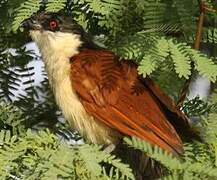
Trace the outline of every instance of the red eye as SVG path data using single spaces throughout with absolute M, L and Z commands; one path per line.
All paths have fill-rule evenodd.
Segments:
M 52 22 L 51 20 L 49 24 L 51 29 L 56 29 L 58 26 L 58 24 L 56 20 L 52 20 Z

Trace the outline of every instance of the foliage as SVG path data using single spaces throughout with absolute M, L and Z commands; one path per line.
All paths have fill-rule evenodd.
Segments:
M 166 167 L 165 175 L 163 179 L 175 179 L 179 180 L 183 179 L 217 179 L 217 135 L 216 131 L 217 127 L 217 115 L 216 102 L 217 94 L 214 92 L 211 102 L 207 103 L 202 102 L 198 97 L 186 103 L 188 104 L 184 108 L 193 113 L 188 115 L 200 115 L 202 120 L 197 123 L 197 127 L 200 128 L 201 137 L 204 140 L 200 142 L 196 141 L 192 141 L 191 143 L 185 143 L 184 146 L 185 152 L 182 157 L 175 157 L 167 152 L 156 146 L 150 145 L 150 144 L 139 139 L 134 137 L 130 138 L 125 138 L 125 142 L 129 145 L 144 152 L 149 156 L 159 162 Z M 200 107 L 204 111 L 200 112 Z M 212 100 L 215 99 L 215 101 Z
M 196 97 L 192 99 L 187 101 L 182 108 L 182 109 L 185 113 L 186 114 L 190 117 L 199 116 L 203 115 L 210 111 L 210 110 L 212 107 L 212 106 L 202 100 L 201 100 L 199 96 Z
M 17 108 L 12 105 L 7 105 L 2 101 L 1 100 L 0 109 L 0 117 L 1 115 L 0 124 L 1 130 L 7 130 L 11 130 L 12 134 L 17 135 L 17 134 L 21 134 L 23 133 L 25 129 L 24 122 L 25 120 L 23 116 L 23 112 Z M 3 132 L 5 131 L 1 131 Z
M 190 116 L 200 116 L 201 120 L 195 125 L 200 129 L 201 136 L 204 141 L 193 141 L 190 143 L 184 143 L 185 153 L 180 157 L 176 157 L 169 153 L 164 151 L 160 147 L 152 145 L 139 139 L 134 137 L 130 138 L 125 138 L 124 141 L 130 146 L 145 152 L 149 156 L 159 162 L 166 167 L 164 179 L 175 179 L 179 180 L 190 179 L 216 179 L 217 177 L 217 135 L 216 131 L 217 127 L 217 119 L 216 121 L 217 114 L 217 110 L 216 106 L 217 100 L 217 94 L 215 91 L 210 98 L 209 102 L 204 102 L 197 97 L 195 99 L 191 100 L 185 104 L 184 109 L 188 114 Z
M 17 16 L 16 16 L 14 21 L 13 22 L 13 30 L 17 30 L 20 25 L 25 19 L 29 18 L 32 14 L 37 12 L 39 10 L 40 6 L 40 1 L 38 0 L 34 1 L 36 0 L 28 0 L 21 4 L 17 11 L 18 11 Z
M 179 180 L 183 179 L 213 179 L 217 178 L 217 169 L 213 161 L 212 160 L 213 156 L 213 152 L 208 150 L 207 149 L 207 144 L 203 144 L 198 142 L 196 142 L 189 144 L 185 144 L 185 153 L 181 159 L 173 156 L 172 154 L 169 154 L 160 148 L 156 146 L 153 146 L 147 143 L 136 138 L 128 139 L 130 138 L 125 138 L 125 141 L 131 146 L 142 151 L 143 151 L 149 156 L 159 162 L 167 168 L 167 170 L 165 170 L 165 175 L 162 179 L 175 179 Z
M 46 11 L 49 12 L 57 12 L 65 7 L 66 0 L 58 0 L 54 1 L 52 0 L 48 0 L 47 2 Z
M 50 0 L 44 5 L 47 11 L 56 12 L 65 7 L 65 11 L 69 13 L 83 25 L 88 30 L 95 34 L 104 34 L 103 42 L 106 47 L 110 48 L 118 54 L 126 59 L 131 59 L 139 62 L 139 72 L 145 77 L 150 75 L 157 79 L 161 77 L 155 75 L 158 70 L 173 75 L 173 71 L 181 78 L 188 79 L 191 73 L 191 62 L 195 63 L 195 70 L 212 81 L 215 82 L 217 75 L 216 70 L 215 58 L 211 59 L 205 55 L 192 49 L 189 44 L 193 43 L 196 29 L 196 21 L 198 14 L 198 2 L 194 0 L 191 2 L 186 0 L 182 2 L 175 0 L 162 0 L 158 1 L 154 0 L 148 0 L 143 2 L 139 0 L 134 2 L 118 0 L 107 1 L 95 0 L 96 1 L 82 0 L 68 1 L 62 0 L 58 1 Z M 29 1 L 25 1 L 15 13 L 15 18 L 13 22 L 13 29 L 16 30 L 22 21 L 40 8 L 39 6 L 32 6 L 33 10 L 29 8 L 27 13 L 28 5 L 34 2 Z M 205 27 L 206 31 L 204 34 L 204 42 L 212 42 L 215 48 L 215 33 L 211 33 L 214 26 L 210 28 Z M 208 14 L 207 19 L 208 23 L 216 20 L 216 16 Z M 208 6 L 213 6 L 212 2 L 206 1 Z
M 25 129 L 22 125 L 23 119 L 21 118 L 22 114 L 18 108 L 2 103 L 0 110 L 0 120 L 5 125 L 12 127 L 12 131 L 5 129 L 0 131 L 0 162 L 1 166 L 0 169 L 1 179 L 6 179 L 15 177 L 22 179 L 55 179 L 59 178 L 76 179 L 112 179 L 134 179 L 132 172 L 128 165 L 123 164 L 122 162 L 113 155 L 107 153 L 101 150 L 102 148 L 96 145 L 71 145 L 60 141 L 57 136 L 51 133 L 47 130 L 42 130 L 38 132 L 35 132 L 29 129 Z M 105 165 L 110 165 L 111 169 L 108 175 L 105 169 Z M 19 130 L 19 134 L 14 130 Z
M 77 145 L 81 137 L 76 131 L 70 129 L 69 125 L 64 121 L 54 101 L 45 73 L 43 73 L 44 80 L 36 85 L 34 81 L 34 68 L 29 62 L 36 62 L 40 59 L 31 51 L 27 50 L 25 44 L 30 41 L 27 33 L 20 26 L 23 21 L 39 10 L 45 10 L 49 12 L 57 12 L 61 10 L 68 14 L 79 22 L 86 30 L 92 34 L 98 43 L 110 49 L 123 58 L 135 61 L 138 65 L 138 72 L 145 77 L 152 76 L 170 96 L 176 100 L 184 82 L 190 77 L 192 72 L 201 74 L 214 83 L 217 77 L 216 52 L 217 36 L 216 29 L 217 15 L 213 13 L 206 13 L 202 43 L 203 50 L 210 53 L 206 55 L 201 51 L 197 51 L 191 48 L 195 39 L 196 25 L 199 14 L 198 1 L 194 0 L 101 0 L 49 0 L 45 1 L 33 0 L 1 0 L 0 5 L 0 95 L 1 100 L 0 107 L 0 171 L 1 179 L 55 179 L 60 178 L 71 179 L 75 178 L 79 179 L 116 179 L 133 178 L 131 170 L 117 158 L 102 151 L 102 147 L 88 144 Z M 182 109 L 189 116 L 201 120 L 195 123 L 201 131 L 204 142 L 197 142 L 185 143 L 186 152 L 181 159 L 173 157 L 157 147 L 152 146 L 137 139 L 126 139 L 128 144 L 143 151 L 153 158 L 160 162 L 166 167 L 165 174 L 165 179 L 215 179 L 217 162 L 216 123 L 216 109 L 217 97 L 214 93 L 209 102 L 204 102 L 198 98 L 187 101 Z M 217 8 L 217 2 L 206 0 L 207 7 Z M 76 145 L 69 145 L 68 140 Z M 196 69 L 191 70 L 193 63 Z M 23 88 L 24 94 L 19 91 Z

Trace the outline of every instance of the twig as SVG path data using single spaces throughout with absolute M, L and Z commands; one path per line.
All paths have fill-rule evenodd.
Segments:
M 200 14 L 198 23 L 197 28 L 196 36 L 194 45 L 194 49 L 199 50 L 200 46 L 200 44 L 202 36 L 203 27 L 205 12 L 206 11 L 204 2 L 202 0 L 200 3 Z
M 199 20 L 197 25 L 197 29 L 196 36 L 194 44 L 194 49 L 199 50 L 200 48 L 201 41 L 203 28 L 204 18 L 206 12 L 217 13 L 217 10 L 207 7 L 206 6 L 203 0 L 199 0 L 200 9 L 200 13 Z M 189 88 L 192 77 L 193 72 L 194 68 L 194 65 L 192 61 L 191 66 L 191 75 L 187 81 L 186 81 L 180 94 L 180 95 L 179 99 L 177 103 L 177 107 L 181 108 L 183 105 L 185 100 L 188 93 Z
M 202 36 L 203 28 L 204 18 L 206 10 L 206 8 L 203 0 L 201 0 L 200 2 L 199 0 L 200 6 L 200 13 L 199 20 L 197 25 L 197 29 L 194 45 L 194 49 L 199 50 L 200 48 L 200 44 Z M 177 107 L 181 108 L 183 106 L 184 102 L 184 100 L 185 100 L 188 93 L 189 87 L 192 79 L 192 75 L 194 70 L 194 64 L 192 61 L 191 66 L 191 75 L 187 81 L 186 79 L 186 81 L 180 94 L 180 95 L 179 99 L 177 103 Z

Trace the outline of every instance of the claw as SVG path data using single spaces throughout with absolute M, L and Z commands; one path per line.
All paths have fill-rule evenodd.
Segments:
M 109 144 L 109 145 L 105 147 L 103 151 L 109 154 L 115 150 L 116 146 L 113 144 Z

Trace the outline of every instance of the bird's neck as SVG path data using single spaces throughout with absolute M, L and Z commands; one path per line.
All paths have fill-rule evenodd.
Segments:
M 114 134 L 108 127 L 101 123 L 95 120 L 92 116 L 88 115 L 75 91 L 71 82 L 70 75 L 71 77 L 70 71 L 71 69 L 70 58 L 80 53 L 79 48 L 82 47 L 82 43 L 77 35 L 65 34 L 59 34 L 58 36 L 54 36 L 54 34 L 49 34 L 49 36 L 43 34 L 39 34 L 41 32 L 33 33 L 32 32 L 32 36 L 38 45 L 44 61 L 48 75 L 48 78 L 52 88 L 57 103 L 62 110 L 63 114 L 70 124 L 78 130 L 85 138 L 86 135 L 91 142 L 101 144 L 109 144 L 118 139 L 118 136 L 110 136 Z M 87 48 L 90 46 L 86 44 Z
M 94 43 L 90 37 L 86 34 L 80 35 L 76 34 L 59 32 L 43 31 L 31 31 L 30 34 L 32 38 L 37 44 L 39 48 L 45 62 L 49 60 L 52 56 L 56 56 L 64 58 L 70 58 L 74 56 L 80 52 L 85 50 L 88 49 L 97 50 L 102 48 Z
M 82 51 L 86 49 L 101 49 L 91 41 L 88 37 L 79 35 L 77 34 L 58 32 L 44 31 L 31 31 L 30 33 L 32 37 L 32 38 L 37 44 L 39 48 L 42 55 L 42 58 L 45 63 L 45 65 L 49 78 L 50 84 L 53 86 L 56 80 L 60 81 L 60 78 L 68 77 L 70 72 L 70 59 L 74 56 L 78 54 Z
M 79 35 L 68 33 L 54 32 L 46 31 L 40 32 L 42 31 L 31 31 L 30 34 L 33 40 L 35 41 L 39 48 L 43 61 L 44 61 L 46 70 L 48 74 L 49 81 L 52 87 L 54 88 L 56 82 L 67 77 L 69 77 L 70 69 L 70 58 L 78 54 L 79 54 L 79 49 L 82 45 L 82 41 L 80 39 Z
M 83 42 L 80 40 L 80 36 L 76 34 L 66 33 L 59 32 L 43 31 L 31 31 L 30 34 L 33 40 L 35 41 L 39 48 L 44 60 L 46 61 L 50 59 L 50 57 L 54 56 L 58 56 L 60 58 L 64 58 L 68 57 L 69 58 L 79 53 L 79 47 L 81 47 Z

